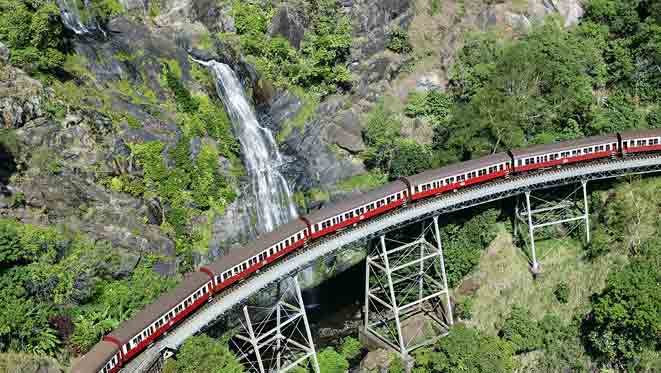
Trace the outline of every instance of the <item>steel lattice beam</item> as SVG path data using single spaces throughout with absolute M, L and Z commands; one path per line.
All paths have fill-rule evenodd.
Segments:
M 365 241 L 422 220 L 522 194 L 528 190 L 540 190 L 562 186 L 587 180 L 592 181 L 613 178 L 635 174 L 648 174 L 661 172 L 661 155 L 594 162 L 556 169 L 537 174 L 516 175 L 499 181 L 464 189 L 456 193 L 447 193 L 423 202 L 414 204 L 362 223 L 357 226 L 332 236 L 311 243 L 303 249 L 245 281 L 240 285 L 218 294 L 213 302 L 199 310 L 166 336 L 132 360 L 122 371 L 129 372 L 143 372 L 167 350 L 176 350 L 187 338 L 200 332 L 217 321 L 221 315 L 241 306 L 254 294 L 277 283 L 287 273 L 292 275 L 308 268 L 319 260 L 334 256 L 351 246 L 363 244 Z

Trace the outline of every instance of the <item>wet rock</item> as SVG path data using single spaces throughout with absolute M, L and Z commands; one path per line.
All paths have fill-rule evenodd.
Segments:
M 282 4 L 277 10 L 271 21 L 268 32 L 270 36 L 281 36 L 288 40 L 291 46 L 299 50 L 305 31 L 303 24 L 302 18 L 297 10 L 287 4 Z
M 1 41 L 0 44 L 0 62 L 4 63 L 8 63 L 10 58 L 10 52 L 9 48 L 5 46 Z
M 273 94 L 270 101 L 266 102 L 264 106 L 258 107 L 258 111 L 262 113 L 262 117 L 259 121 L 270 126 L 274 132 L 280 131 L 285 123 L 296 115 L 302 104 L 299 98 L 289 91 L 278 91 L 277 93 Z

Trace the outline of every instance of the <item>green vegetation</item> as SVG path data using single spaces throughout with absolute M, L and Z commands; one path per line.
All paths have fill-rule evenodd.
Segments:
M 496 236 L 496 220 L 499 213 L 495 210 L 486 210 L 486 211 L 464 222 L 451 224 L 444 226 L 440 232 L 443 245 L 448 283 L 449 287 L 454 287 L 462 278 L 473 270 L 477 264 L 483 251 L 493 240 Z
M 402 54 L 411 52 L 412 48 L 408 36 L 407 31 L 400 27 L 395 27 L 388 31 L 388 38 L 386 46 L 387 48 L 396 53 L 402 53 Z
M 328 373 L 343 373 L 347 371 L 349 367 L 349 364 L 346 358 L 341 354 L 331 347 L 328 347 L 318 352 L 318 360 L 321 372 Z
M 227 340 L 217 340 L 205 335 L 199 335 L 187 339 L 178 352 L 176 360 L 169 359 L 164 368 L 164 372 L 169 373 L 239 373 L 244 372 L 243 366 L 239 363 L 237 359 L 227 346 Z
M 469 34 L 450 69 L 448 92 L 411 93 L 403 112 L 407 117 L 421 119 L 433 126 L 432 156 L 423 151 L 416 162 L 436 166 L 513 148 L 641 127 L 659 126 L 659 105 L 661 74 L 657 68 L 661 49 L 661 27 L 656 7 L 645 1 L 597 0 L 586 3 L 587 14 L 579 26 L 565 31 L 553 18 L 517 39 L 504 41 L 489 33 Z M 401 115 L 377 105 L 367 119 L 365 126 L 365 142 L 369 148 L 363 156 L 368 167 L 381 169 L 392 178 L 414 170 L 410 166 L 390 168 L 394 157 L 408 152 L 397 152 Z M 406 52 L 406 32 L 396 28 L 390 31 L 389 48 L 396 52 Z M 414 160 L 404 156 L 401 163 L 407 164 Z
M 441 0 L 429 0 L 430 11 L 430 15 L 435 16 L 439 14 L 442 9 L 442 7 Z
M 386 183 L 388 178 L 383 173 L 378 170 L 374 171 L 352 177 L 344 180 L 337 184 L 337 188 L 342 191 L 349 192 L 356 190 L 366 191 L 369 190 L 374 189 Z
M 597 359 L 617 366 L 622 365 L 636 370 L 641 368 L 640 363 L 642 357 L 652 355 L 657 366 L 661 363 L 661 346 L 659 336 L 661 332 L 661 294 L 659 290 L 661 283 L 659 254 L 661 254 L 661 240 L 657 237 L 646 242 L 642 248 L 642 252 L 634 257 L 632 262 L 628 264 L 620 271 L 611 273 L 608 278 L 606 288 L 592 300 L 592 309 L 584 323 L 585 337 L 589 350 Z
M 422 348 L 414 353 L 416 364 L 413 372 L 444 372 L 453 373 L 458 372 L 511 372 L 515 366 L 513 358 L 513 350 L 510 344 L 496 337 L 490 336 L 462 325 L 457 325 L 451 328 L 449 335 L 441 339 L 431 348 Z
M 63 26 L 60 19 L 60 12 L 54 1 L 36 1 L 2 0 L 0 4 L 0 40 L 11 49 L 11 63 L 31 72 L 41 72 L 50 73 L 60 68 L 65 60 L 64 49 Z
M 555 287 L 554 294 L 555 298 L 561 303 L 565 304 L 568 302 L 569 296 L 569 288 L 566 282 L 560 282 L 556 288 Z
M 147 260 L 140 264 L 129 278 L 112 278 L 120 265 L 118 253 L 106 242 L 92 242 L 81 236 L 67 236 L 52 228 L 42 228 L 5 219 L 0 219 L 0 296 L 3 300 L 3 306 L 0 310 L 0 351 L 26 352 L 54 356 L 69 352 L 84 352 L 106 332 L 153 300 L 163 291 L 173 286 L 175 280 L 162 278 L 151 270 L 151 261 Z
M 432 167 L 433 157 L 431 149 L 428 145 L 419 144 L 412 140 L 404 138 L 401 134 L 401 122 L 395 113 L 386 108 L 384 102 L 380 101 L 369 115 L 363 130 L 363 136 L 367 149 L 362 155 L 367 166 L 378 173 L 388 174 L 390 179 L 395 179 L 402 176 L 406 176 L 423 171 Z
M 307 0 L 302 3 L 308 26 L 299 49 L 294 49 L 286 39 L 278 36 L 270 38 L 267 34 L 267 25 L 275 11 L 268 2 L 266 7 L 249 1 L 234 1 L 232 9 L 241 50 L 265 77 L 282 86 L 297 86 L 320 96 L 335 92 L 337 88 L 346 86 L 351 80 L 350 75 L 345 65 L 351 44 L 350 23 L 346 17 L 338 15 L 338 5 L 336 0 Z M 220 35 L 229 40 L 233 40 L 232 35 Z

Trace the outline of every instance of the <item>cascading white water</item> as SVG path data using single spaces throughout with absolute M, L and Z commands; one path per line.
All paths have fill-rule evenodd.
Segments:
M 63 23 L 70 30 L 79 35 L 86 34 L 100 29 L 96 20 L 92 16 L 88 21 L 83 21 L 78 6 L 78 0 L 55 0 L 60 10 Z M 89 8 L 89 0 L 83 0 L 82 7 Z
M 236 133 L 242 146 L 247 171 L 252 180 L 252 190 L 256 201 L 257 229 L 260 233 L 268 232 L 296 217 L 297 213 L 290 190 L 285 179 L 278 169 L 284 162 L 270 130 L 260 125 L 253 108 L 246 97 L 244 90 L 236 74 L 228 65 L 214 61 L 205 62 L 197 61 L 210 69 L 215 76 L 217 92 L 223 101 L 231 118 Z
M 65 26 L 77 34 L 81 34 L 88 33 L 89 29 L 83 23 L 81 19 L 80 12 L 77 6 L 77 0 L 56 0 L 58 6 L 61 12 L 62 20 Z

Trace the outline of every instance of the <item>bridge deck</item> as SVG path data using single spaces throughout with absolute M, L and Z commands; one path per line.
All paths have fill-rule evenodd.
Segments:
M 280 281 L 288 274 L 296 273 L 322 257 L 332 254 L 344 246 L 365 238 L 381 234 L 404 224 L 438 214 L 458 210 L 512 196 L 531 189 L 540 189 L 572 183 L 584 179 L 593 180 L 609 178 L 635 173 L 661 172 L 661 156 L 650 156 L 632 159 L 612 160 L 551 170 L 537 174 L 516 176 L 486 185 L 470 188 L 454 193 L 444 194 L 430 200 L 417 203 L 361 224 L 331 237 L 313 243 L 299 252 L 286 258 L 280 262 L 227 291 L 216 296 L 214 300 L 191 316 L 174 330 L 146 350 L 123 368 L 122 372 L 140 372 L 149 368 L 159 357 L 162 350 L 167 348 L 176 349 L 188 338 L 198 333 L 203 328 L 231 309 L 270 284 Z

